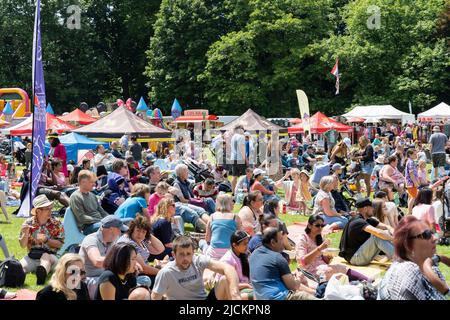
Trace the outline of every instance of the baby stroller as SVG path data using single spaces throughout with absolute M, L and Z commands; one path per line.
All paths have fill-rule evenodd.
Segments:
M 444 245 L 450 245 L 450 183 L 446 182 L 444 187 L 443 198 L 442 196 L 443 210 L 443 214 L 439 219 L 438 223 L 440 228 L 441 228 L 443 234 L 441 238 L 439 240 L 439 244 Z
M 202 182 L 208 178 L 212 178 L 212 176 L 209 168 L 203 168 L 190 159 L 183 160 L 183 162 L 186 166 L 187 166 L 190 173 L 194 178 L 195 179 L 195 183 L 199 183 Z

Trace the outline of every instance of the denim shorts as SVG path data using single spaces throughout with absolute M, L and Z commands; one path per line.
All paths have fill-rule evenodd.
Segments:
M 367 174 L 371 175 L 373 171 L 375 164 L 375 162 L 362 162 L 361 165 L 361 171 L 363 174 Z

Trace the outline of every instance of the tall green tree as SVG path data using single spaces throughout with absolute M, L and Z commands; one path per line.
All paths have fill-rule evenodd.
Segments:
M 149 79 L 148 83 L 150 99 L 157 102 L 159 106 L 168 111 L 174 98 L 177 97 L 182 105 L 188 105 L 192 107 L 207 107 L 205 97 L 205 84 L 199 76 L 203 72 L 207 61 L 206 54 L 211 44 L 230 31 L 241 28 L 248 17 L 247 0 L 194 0 L 190 1 L 180 0 L 163 0 L 157 18 L 154 35 L 150 41 L 150 46 L 147 52 L 148 62 L 146 73 Z

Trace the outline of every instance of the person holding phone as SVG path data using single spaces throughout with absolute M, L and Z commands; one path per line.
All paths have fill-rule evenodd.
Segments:
M 37 281 L 37 285 L 43 285 L 49 272 L 52 271 L 58 261 L 56 254 L 58 249 L 61 248 L 64 242 L 64 229 L 60 221 L 52 218 L 51 214 L 53 206 L 53 202 L 49 200 L 45 195 L 38 195 L 33 201 L 33 208 L 31 212 L 32 217 L 26 220 L 21 229 L 19 239 L 20 247 L 28 249 L 29 253 L 20 262 L 25 273 L 36 273 Z

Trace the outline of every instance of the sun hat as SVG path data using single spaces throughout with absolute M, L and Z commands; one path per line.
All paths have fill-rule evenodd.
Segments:
M 303 170 L 300 171 L 300 174 L 305 174 L 309 179 L 310 177 L 310 175 L 308 171 L 303 169 Z
M 53 201 L 50 201 L 47 197 L 46 195 L 42 194 L 35 197 L 32 203 L 34 208 L 31 210 L 31 214 L 34 215 L 36 214 L 36 209 L 41 208 L 45 208 L 53 205 Z
M 253 170 L 253 174 L 255 177 L 262 174 L 263 176 L 265 173 L 265 171 L 261 169 L 257 168 Z
M 434 126 L 432 130 L 434 132 L 440 132 L 441 131 L 439 126 Z
M 129 228 L 125 225 L 123 223 L 120 219 L 120 218 L 114 215 L 109 215 L 105 217 L 100 221 L 102 228 L 117 228 L 124 232 L 128 231 Z
M 333 163 L 332 170 L 332 171 L 336 172 L 335 171 L 343 169 L 343 166 L 341 164 L 337 163 L 335 163 L 334 165 Z

